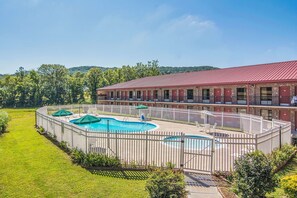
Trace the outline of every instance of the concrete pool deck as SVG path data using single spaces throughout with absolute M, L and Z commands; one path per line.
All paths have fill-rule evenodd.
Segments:
M 169 120 L 161 120 L 153 119 L 150 121 L 146 121 L 149 123 L 154 124 L 158 126 L 157 128 L 152 130 L 158 131 L 171 132 L 182 132 L 186 134 L 207 136 L 212 137 L 205 132 L 204 133 L 205 128 L 203 127 L 198 127 L 192 124 L 182 123 L 173 122 Z M 105 115 L 101 114 L 95 116 L 100 117 L 107 117 L 114 118 L 121 121 L 129 121 L 140 122 L 139 118 L 133 117 L 122 116 L 114 115 Z M 218 129 L 219 128 L 214 129 L 211 126 L 210 133 L 214 132 L 228 134 L 243 134 L 240 132 L 233 131 Z M 63 117 L 60 118 L 64 120 L 67 121 L 74 119 L 77 119 L 79 115 L 75 113 L 75 115 L 67 117 L 69 118 Z M 84 115 L 85 114 L 81 114 L 80 117 Z

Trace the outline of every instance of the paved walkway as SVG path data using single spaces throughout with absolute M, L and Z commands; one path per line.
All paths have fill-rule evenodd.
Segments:
M 189 192 L 189 193 L 188 197 L 191 198 L 222 198 L 222 197 L 218 191 L 216 185 L 214 181 L 215 178 L 213 177 L 209 174 L 193 173 L 187 172 L 185 173 L 186 179 L 187 189 Z

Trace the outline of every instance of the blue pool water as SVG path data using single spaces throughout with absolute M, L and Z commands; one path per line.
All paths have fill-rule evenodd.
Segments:
M 117 131 L 122 132 L 141 132 L 151 130 L 156 128 L 157 126 L 153 124 L 145 122 L 136 122 L 126 121 L 122 121 L 112 118 L 101 118 L 100 122 L 85 124 L 77 124 L 78 126 L 94 131 L 98 131 L 107 132 L 105 131 L 113 132 Z M 73 120 L 71 120 L 72 123 L 76 121 L 77 119 Z M 106 123 L 109 121 L 109 124 Z
M 196 150 L 209 149 L 207 148 L 211 149 L 212 140 L 209 138 L 204 136 L 192 135 L 186 135 L 184 139 L 184 148 L 187 149 Z M 180 147 L 181 145 L 181 136 L 172 136 L 165 138 L 164 141 L 165 144 L 174 147 Z

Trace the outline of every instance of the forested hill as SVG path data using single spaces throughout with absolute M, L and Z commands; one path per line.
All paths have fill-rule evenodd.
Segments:
M 163 74 L 179 73 L 186 72 L 199 71 L 208 70 L 219 69 L 219 68 L 211 66 L 194 66 L 188 67 L 190 66 L 184 67 L 179 67 L 163 66 L 159 66 L 160 73 Z M 69 68 L 69 72 L 72 73 L 78 72 L 85 73 L 92 68 L 97 67 L 101 69 L 103 71 L 105 71 L 109 69 L 113 69 L 116 67 L 111 68 L 109 67 L 91 66 L 77 66 L 79 67 L 75 67 Z

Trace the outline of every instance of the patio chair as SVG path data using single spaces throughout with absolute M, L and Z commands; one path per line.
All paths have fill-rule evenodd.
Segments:
M 202 130 L 204 126 L 202 125 L 197 121 L 195 121 L 196 126 L 199 130 L 199 132 L 200 132 L 204 131 Z
M 217 123 L 215 123 L 212 127 L 213 131 L 216 132 Z

